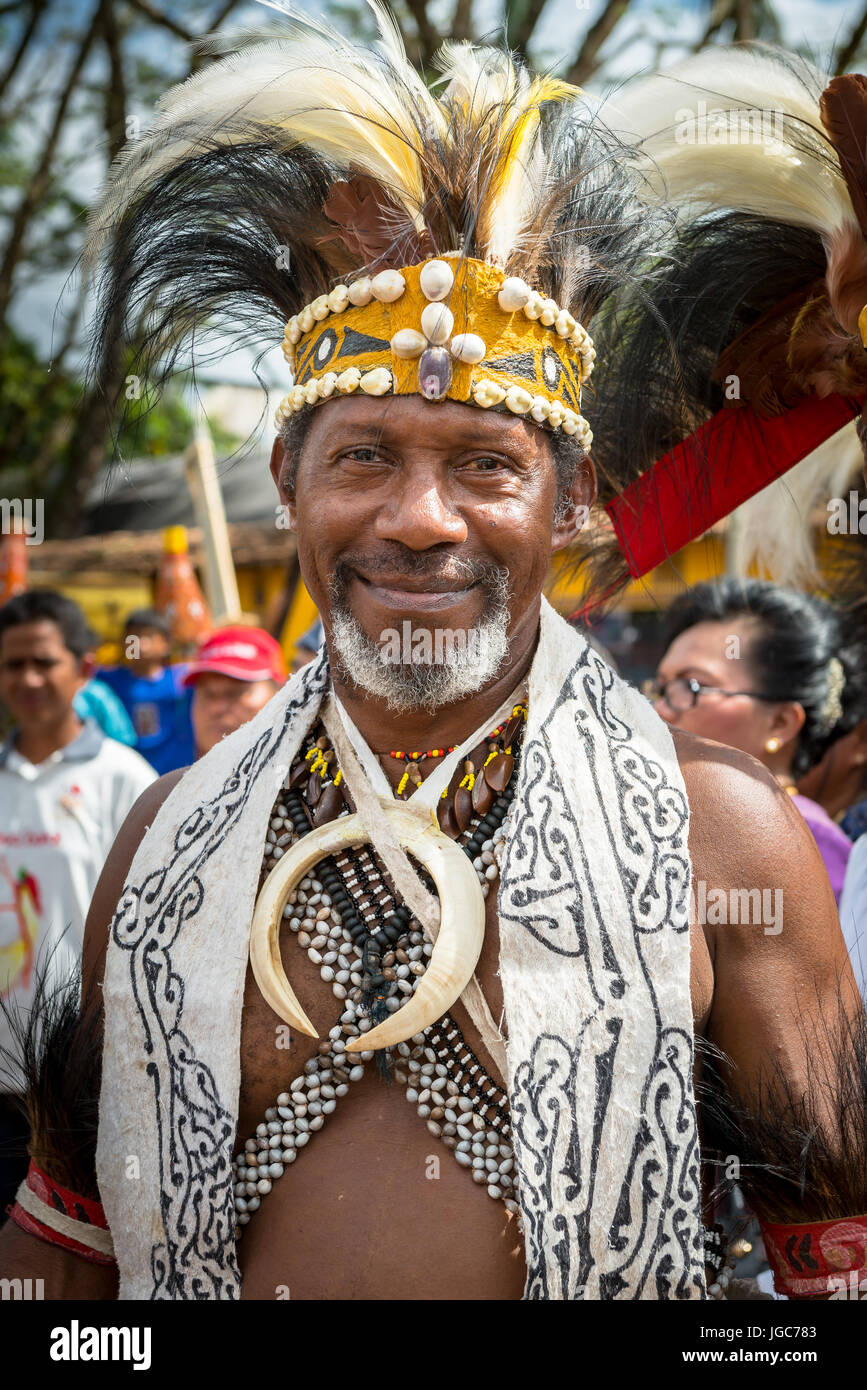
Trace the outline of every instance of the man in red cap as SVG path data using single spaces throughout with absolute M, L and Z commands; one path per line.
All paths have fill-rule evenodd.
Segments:
M 252 719 L 285 681 L 287 673 L 281 649 L 277 641 L 264 630 L 256 627 L 233 626 L 218 630 L 210 635 L 201 646 L 184 679 L 184 685 L 193 688 L 192 721 L 197 758 L 203 756 L 223 738 Z

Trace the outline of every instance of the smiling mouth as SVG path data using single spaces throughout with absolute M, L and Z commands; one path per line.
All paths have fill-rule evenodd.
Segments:
M 432 579 L 416 576 L 389 575 L 369 578 L 358 571 L 353 571 L 354 577 L 377 598 L 390 606 L 413 607 L 443 607 L 462 600 L 477 587 L 477 583 L 459 584 L 452 580 Z

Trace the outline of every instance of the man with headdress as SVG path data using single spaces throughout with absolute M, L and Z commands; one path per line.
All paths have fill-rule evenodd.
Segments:
M 820 1214 L 789 1197 L 799 1178 L 778 1168 L 766 1206 L 768 1242 L 797 1243 L 801 1266 L 778 1268 L 793 1293 L 827 1296 L 827 1270 L 863 1268 L 863 1209 L 839 1151 L 836 1077 L 849 1066 L 856 1001 L 832 900 L 810 837 L 774 781 L 747 757 L 670 731 L 541 596 L 551 552 L 574 544 L 596 490 L 583 402 L 595 355 L 586 322 L 612 327 L 669 234 L 666 215 L 637 205 L 621 145 L 592 123 L 564 83 L 528 76 L 503 53 L 453 43 L 442 54 L 444 93 L 436 100 L 408 64 L 391 21 L 379 9 L 380 43 L 362 51 L 314 21 L 288 20 L 287 33 L 202 72 L 167 98 L 153 132 L 125 153 L 91 225 L 91 256 L 108 249 L 104 324 L 138 326 L 149 378 L 201 324 L 281 316 L 294 384 L 280 407 L 271 467 L 326 634 L 324 649 L 248 724 L 141 801 L 116 845 L 91 909 L 82 1022 L 63 1016 L 71 1052 L 94 1058 L 91 1017 L 105 1011 L 96 1177 L 70 1173 L 43 1132 L 15 1216 L 32 1267 L 36 1237 L 54 1262 L 48 1291 L 98 1291 L 127 1298 L 372 1298 L 701 1299 L 706 1293 L 694 1040 L 706 1035 L 724 1054 L 704 1109 L 740 1132 L 742 1156 L 769 1131 L 811 1132 L 831 1194 Z M 785 886 L 785 928 L 701 925 L 690 910 L 692 880 L 732 894 Z M 34 1055 L 33 1105 L 45 1085 Z M 848 1114 L 863 1141 L 863 1103 Z

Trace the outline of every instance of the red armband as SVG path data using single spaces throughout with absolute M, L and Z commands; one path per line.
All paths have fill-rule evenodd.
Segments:
M 774 1272 L 775 1291 L 793 1299 L 835 1294 L 846 1297 L 853 1283 L 857 1292 L 860 1272 L 867 1274 L 867 1214 L 818 1222 L 787 1225 L 759 1222 L 768 1260 Z
M 18 1190 L 16 1201 L 9 1211 L 10 1219 L 23 1229 L 50 1244 L 56 1245 L 97 1264 L 110 1265 L 115 1263 L 111 1238 L 102 1205 L 98 1202 L 78 1195 L 60 1186 L 31 1160 L 26 1178 Z

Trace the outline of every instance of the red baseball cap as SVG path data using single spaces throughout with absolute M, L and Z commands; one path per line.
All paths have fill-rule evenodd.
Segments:
M 233 626 L 216 630 L 201 645 L 194 660 L 189 665 L 183 680 L 185 686 L 193 685 L 200 674 L 218 673 L 243 681 L 271 680 L 281 686 L 285 681 L 287 672 L 280 644 L 268 633 L 257 627 Z

